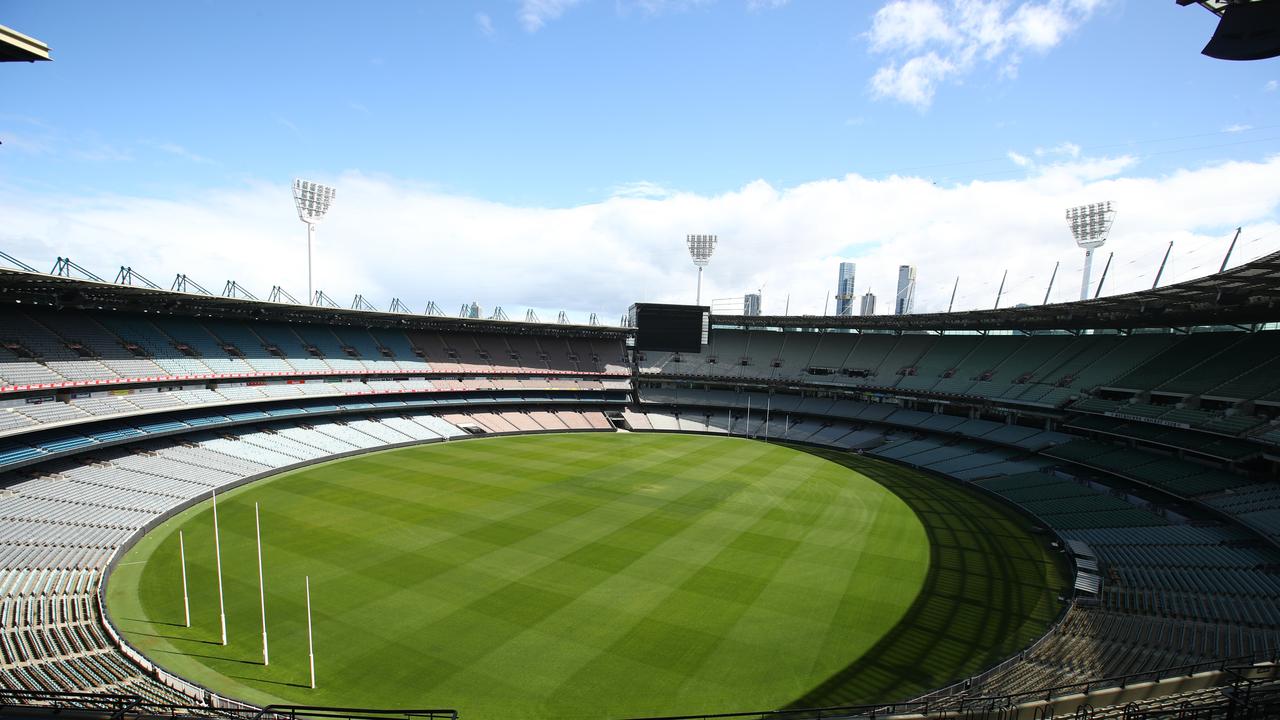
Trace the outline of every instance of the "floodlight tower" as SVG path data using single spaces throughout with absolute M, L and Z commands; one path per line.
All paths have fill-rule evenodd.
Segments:
M 717 243 L 717 235 L 689 234 L 687 238 L 687 245 L 693 262 L 698 270 L 697 291 L 695 304 L 700 305 L 700 288 L 703 269 L 709 262 Z
M 1080 300 L 1088 300 L 1089 290 L 1091 267 L 1094 251 L 1105 243 L 1114 220 L 1115 212 L 1110 201 L 1106 201 L 1066 209 L 1066 219 L 1078 246 L 1085 250 L 1081 295 Z
M 309 304 L 314 304 L 314 296 L 312 284 L 312 248 L 316 227 L 324 218 L 336 194 L 335 188 L 296 178 L 293 184 L 293 194 L 299 219 L 306 224 L 308 229 L 307 254 L 308 292 L 307 299 Z

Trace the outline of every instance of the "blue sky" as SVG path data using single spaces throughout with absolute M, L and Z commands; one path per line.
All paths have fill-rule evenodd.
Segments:
M 900 171 L 948 180 L 1018 175 L 1005 154 L 1070 142 L 1082 147 L 1119 146 L 1140 154 L 1158 152 L 1149 167 L 1180 167 L 1208 157 L 1256 157 L 1259 151 L 1280 149 L 1280 139 L 1206 151 L 1183 149 L 1280 136 L 1280 130 L 1167 142 L 1147 142 L 1243 126 L 1280 125 L 1280 93 L 1265 90 L 1278 75 L 1275 62 L 1224 63 L 1197 54 L 1215 23 L 1209 12 L 1150 0 L 1106 3 L 1049 52 L 1022 51 L 1015 78 L 1000 75 L 1012 52 L 940 87 L 928 109 L 872 95 L 868 82 L 893 54 L 872 52 L 867 36 L 878 2 L 793 2 L 774 7 L 732 2 L 646 4 L 595 0 L 574 5 L 530 33 L 515 2 L 361 3 L 317 1 L 303 3 L 9 2 L 5 22 L 51 44 L 55 63 L 3 69 L 9 133 L 72 149 L 69 155 L 17 157 L 11 172 L 56 186 L 162 195 L 183 187 L 354 169 L 425 182 L 452 191 L 503 202 L 563 206 L 599 199 L 630 183 L 649 182 L 692 192 L 716 193 L 762 178 L 781 187 L 849 173 L 877 176 Z
M 28 207 L 71 201 L 145 208 L 152 202 L 194 206 L 208 197 L 257 196 L 300 175 L 337 183 L 352 176 L 378 186 L 383 203 L 405 187 L 423 195 L 417 201 L 489 206 L 493 216 L 524 210 L 567 213 L 627 198 L 654 202 L 636 214 L 671 212 L 673 223 L 698 220 L 697 202 L 742 195 L 758 181 L 779 193 L 851 178 L 887 184 L 894 174 L 963 193 L 992 184 L 1038 183 L 1051 168 L 1075 168 L 1078 183 L 1167 179 L 1232 162 L 1263 163 L 1280 151 L 1280 65 L 1275 61 L 1230 64 L 1199 55 L 1216 22 L 1205 10 L 1160 0 L 917 0 L 821 2 L 791 0 L 511 0 L 499 2 L 134 2 L 117 4 L 12 0 L 0 7 L 0 22 L 49 43 L 55 62 L 0 66 L 0 192 Z M 891 233 L 858 234 L 862 216 L 845 220 L 844 238 L 818 243 L 789 278 L 764 278 L 766 268 L 736 267 L 717 292 L 738 292 L 769 281 L 794 286 L 820 263 L 878 252 Z M 51 252 L 89 237 L 28 216 L 29 226 L 6 246 Z M 1274 223 L 1276 205 L 1264 199 L 1248 218 L 1193 220 L 1187 231 L 1214 238 L 1235 222 Z M 618 233 L 620 246 L 650 243 L 643 220 L 592 217 Z M 759 242 L 788 243 L 808 230 L 792 221 Z M 401 282 L 371 263 L 362 279 L 380 287 Z M 528 291 L 553 306 L 555 283 Z M 592 299 L 614 311 L 623 300 L 606 293 Z M 656 263 L 654 273 L 684 272 L 683 265 Z M 461 222 L 451 232 L 454 245 L 469 242 Z M 928 254 L 903 259 L 931 271 Z M 145 234 L 164 232 L 152 212 Z M 818 205 L 807 210 L 819 217 L 836 209 Z M 631 295 L 654 285 L 640 278 Z M 888 217 L 864 223 L 893 228 Z

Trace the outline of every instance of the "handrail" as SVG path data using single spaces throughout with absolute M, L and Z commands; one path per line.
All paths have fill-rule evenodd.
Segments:
M 233 718 L 239 720 L 457 720 L 460 714 L 454 709 L 384 709 L 313 706 L 271 705 L 261 708 L 246 705 L 238 707 L 222 707 L 167 703 L 147 700 L 137 695 L 106 694 L 59 691 L 0 689 L 0 707 L 41 705 L 110 712 L 113 718 L 132 716 L 188 716 Z
M 290 720 L 297 718 L 309 718 L 329 720 L 387 720 L 391 718 L 404 718 L 408 720 L 419 718 L 426 720 L 458 720 L 458 711 L 454 709 L 378 709 L 314 706 L 268 705 L 254 716 L 254 720 L 265 717 L 274 718 L 286 718 Z

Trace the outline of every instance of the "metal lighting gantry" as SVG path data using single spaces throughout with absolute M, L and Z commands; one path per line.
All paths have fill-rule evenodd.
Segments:
M 1103 245 L 1106 241 L 1114 220 L 1115 212 L 1110 201 L 1068 208 L 1065 216 L 1077 245 L 1085 250 L 1085 259 L 1083 269 L 1081 300 L 1087 300 L 1090 282 L 1091 268 L 1094 250 Z
M 694 265 L 698 268 L 697 290 L 695 304 L 700 305 L 700 294 L 701 280 L 703 269 L 709 262 L 717 243 L 717 235 L 688 234 L 687 239 L 687 246 Z
M 314 304 L 312 280 L 312 248 L 316 227 L 324 218 L 336 195 L 336 188 L 296 178 L 293 184 L 293 194 L 299 219 L 307 225 L 308 231 L 307 250 L 308 304 Z

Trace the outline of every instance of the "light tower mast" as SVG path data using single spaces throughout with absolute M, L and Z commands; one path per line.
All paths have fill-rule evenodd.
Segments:
M 1066 219 L 1078 246 L 1085 250 L 1081 295 L 1080 300 L 1089 299 L 1089 291 L 1091 268 L 1094 251 L 1105 243 L 1114 220 L 1115 212 L 1110 201 L 1106 201 L 1066 209 Z
M 717 243 L 717 235 L 711 235 L 689 234 L 687 238 L 687 245 L 693 262 L 698 270 L 697 291 L 695 304 L 700 305 L 700 288 L 703 269 L 709 262 Z
M 306 224 L 308 229 L 307 250 L 308 304 L 315 304 L 312 282 L 312 248 L 316 227 L 323 219 L 336 195 L 335 188 L 296 178 L 293 184 L 293 193 L 296 207 L 300 220 Z

